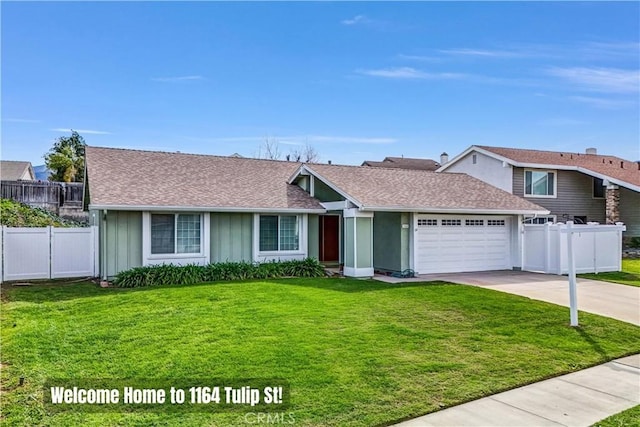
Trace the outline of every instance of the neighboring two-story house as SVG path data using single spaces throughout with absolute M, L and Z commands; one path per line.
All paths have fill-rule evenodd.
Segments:
M 596 149 L 591 148 L 582 153 L 558 152 L 473 145 L 438 169 L 439 172 L 462 172 L 516 195 L 520 196 L 548 209 L 549 215 L 528 218 L 529 223 L 543 223 L 548 221 L 563 222 L 570 220 L 583 223 L 590 222 L 608 223 L 623 222 L 627 227 L 626 238 L 640 235 L 640 163 L 613 156 L 597 154 Z

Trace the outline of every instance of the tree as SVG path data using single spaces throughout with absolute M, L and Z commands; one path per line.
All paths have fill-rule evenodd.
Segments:
M 262 144 L 258 147 L 258 151 L 256 157 L 260 159 L 279 160 L 281 157 L 281 153 L 278 141 L 270 138 L 265 138 Z
M 78 182 L 84 180 L 84 157 L 86 144 L 83 138 L 73 129 L 70 137 L 63 136 L 58 138 L 49 151 L 44 157 L 46 167 L 51 170 L 50 181 L 67 182 Z
M 294 161 L 298 162 L 309 163 L 318 163 L 320 160 L 320 156 L 316 149 L 307 143 L 301 148 L 292 149 L 289 157 Z
M 307 143 L 299 148 L 292 148 L 284 157 L 287 161 L 310 163 L 318 163 L 320 160 L 320 156 L 316 149 Z M 256 155 L 256 158 L 262 159 L 279 160 L 282 158 L 282 153 L 278 141 L 274 139 L 266 138 L 258 148 Z

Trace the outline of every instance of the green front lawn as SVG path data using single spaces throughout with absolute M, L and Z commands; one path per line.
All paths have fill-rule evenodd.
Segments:
M 634 407 L 622 412 L 607 418 L 606 419 L 596 423 L 593 427 L 640 427 L 640 405 Z
M 640 287 L 640 259 L 622 259 L 622 272 L 612 272 L 593 274 L 580 274 L 579 277 L 583 278 L 606 281 L 610 282 L 636 286 Z
M 414 417 L 449 406 L 640 351 L 640 327 L 586 313 L 580 313 L 581 329 L 568 327 L 569 313 L 566 308 L 486 289 L 437 282 L 396 285 L 349 279 L 291 279 L 138 289 L 102 289 L 89 284 L 4 288 L 2 302 L 2 424 L 7 425 L 241 425 L 247 421 L 239 412 L 174 414 L 142 413 L 46 414 L 42 404 L 42 386 L 46 378 L 284 378 L 291 383 L 292 407 L 286 411 L 300 425 L 371 426 Z M 26 385 L 16 386 L 21 375 Z

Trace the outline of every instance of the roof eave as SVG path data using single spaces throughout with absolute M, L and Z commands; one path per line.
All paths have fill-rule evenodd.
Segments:
M 107 210 L 130 211 L 165 211 L 188 212 L 209 212 L 264 213 L 314 213 L 319 214 L 326 213 L 326 209 L 322 208 L 277 208 L 255 207 L 231 207 L 209 206 L 163 206 L 141 205 L 127 205 L 105 204 L 89 204 L 89 210 Z
M 422 207 L 385 206 L 364 206 L 359 210 L 368 211 L 401 212 L 426 213 L 460 214 L 471 214 L 494 215 L 547 215 L 551 211 L 544 209 L 486 209 L 464 208 L 444 208 Z

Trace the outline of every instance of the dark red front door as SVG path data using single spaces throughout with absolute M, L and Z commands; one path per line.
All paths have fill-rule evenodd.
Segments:
M 319 233 L 320 251 L 320 262 L 338 262 L 339 258 L 339 216 L 333 215 L 329 215 L 325 216 L 320 216 Z

